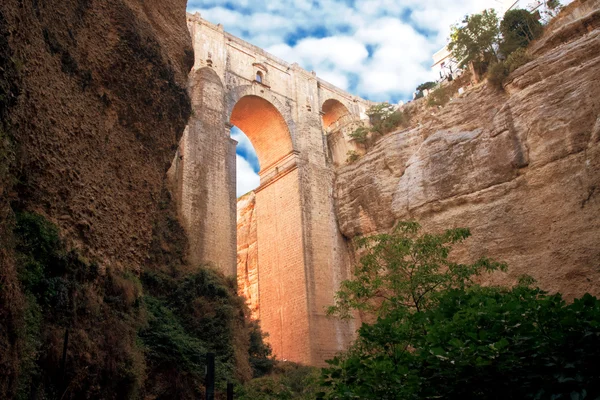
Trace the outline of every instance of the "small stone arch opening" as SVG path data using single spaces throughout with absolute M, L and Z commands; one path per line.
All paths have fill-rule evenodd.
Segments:
M 339 125 L 343 124 L 344 120 L 350 118 L 350 113 L 346 106 L 339 101 L 334 99 L 328 99 L 323 103 L 322 110 L 322 114 L 323 126 L 325 129 L 326 133 L 329 133 Z
M 264 83 L 264 73 L 261 71 L 257 71 L 256 73 L 255 80 L 260 83 Z

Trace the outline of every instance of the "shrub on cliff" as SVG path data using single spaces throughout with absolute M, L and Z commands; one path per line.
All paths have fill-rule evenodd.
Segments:
M 376 134 L 383 135 L 390 132 L 399 127 L 405 126 L 409 123 L 410 117 L 408 113 L 400 109 L 396 109 L 396 107 L 386 102 L 370 107 L 365 113 L 369 116 L 372 127 L 370 131 Z
M 327 390 L 319 395 L 323 399 L 412 399 L 435 398 L 458 399 L 520 399 L 597 398 L 600 394 L 600 369 L 596 362 L 600 354 L 600 302 L 589 294 L 567 305 L 558 294 L 550 295 L 534 287 L 532 278 L 524 278 L 512 289 L 493 287 L 483 288 L 474 284 L 472 278 L 483 272 L 504 269 L 505 265 L 484 258 L 472 264 L 459 264 L 450 261 L 448 257 L 453 245 L 460 243 L 470 235 L 467 229 L 453 229 L 439 235 L 421 234 L 416 223 L 402 223 L 391 233 L 360 239 L 358 245 L 366 251 L 356 269 L 354 279 L 343 283 L 329 312 L 342 318 L 351 318 L 358 310 L 367 322 L 362 324 L 357 340 L 350 350 L 329 361 L 330 367 L 323 370 L 322 383 Z
M 136 342 L 136 333 L 143 321 L 142 307 L 140 302 L 141 286 L 134 275 L 109 269 L 101 273 L 98 265 L 83 258 L 77 251 L 69 249 L 60 237 L 55 226 L 40 215 L 26 212 L 17 213 L 15 230 L 17 256 L 16 260 L 21 286 L 26 298 L 25 321 L 21 335 L 25 341 L 22 349 L 17 398 L 70 398 L 94 397 L 113 398 L 117 392 L 126 397 L 135 395 L 139 390 L 144 379 L 144 357 Z M 65 363 L 62 362 L 63 346 L 67 349 Z
M 296 400 L 314 400 L 320 390 L 319 381 L 319 369 L 315 367 L 304 366 L 290 362 L 280 362 L 276 363 L 275 367 L 271 374 L 251 381 L 244 385 L 237 388 L 236 393 L 236 398 L 242 400 L 269 400 L 273 399 L 284 400 L 298 399 Z
M 539 37 L 543 33 L 543 28 L 537 16 L 526 10 L 520 9 L 515 9 L 506 12 L 500 24 L 500 29 L 502 36 L 502 40 L 500 43 L 500 51 L 506 58 L 513 52 L 518 49 L 527 47 L 531 42 Z
M 169 272 L 145 271 L 141 280 L 133 273 L 99 265 L 84 258 L 61 239 L 58 228 L 42 216 L 27 212 L 18 212 L 13 235 L 16 239 L 16 261 L 21 289 L 25 295 L 24 323 L 18 333 L 22 339 L 16 398 L 57 399 L 101 398 L 106 399 L 147 397 L 189 399 L 202 395 L 206 352 L 216 352 L 218 387 L 224 389 L 226 381 L 244 381 L 269 371 L 273 362 L 258 323 L 249 323 L 247 308 L 243 299 L 237 295 L 234 281 L 208 268 L 189 269 L 179 268 Z M 63 346 L 68 350 L 63 364 Z
M 475 14 L 466 16 L 460 25 L 455 25 L 451 27 L 451 36 L 448 44 L 448 48 L 463 68 L 471 62 L 476 63 L 490 64 L 498 59 L 496 46 L 499 41 L 499 23 L 497 15 L 493 9 L 485 10 L 480 14 Z
M 510 73 L 514 71 L 518 68 L 530 62 L 532 58 L 527 53 L 525 48 L 519 48 L 511 53 L 506 60 L 493 64 L 489 69 L 487 78 L 491 85 L 499 89 L 503 89 L 503 86 Z
M 444 106 L 450 101 L 455 90 L 454 85 L 448 85 L 444 86 L 441 86 L 434 90 L 430 93 L 427 99 L 427 105 L 431 107 L 438 106 Z

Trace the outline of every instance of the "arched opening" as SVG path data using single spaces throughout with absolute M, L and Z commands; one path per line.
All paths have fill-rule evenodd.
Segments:
M 269 168 L 279 161 L 293 150 L 291 136 L 286 122 L 281 114 L 276 107 L 266 100 L 258 96 L 252 95 L 243 96 L 235 105 L 230 116 L 230 123 L 240 129 L 249 139 L 255 148 L 262 172 Z
M 230 129 L 231 138 L 237 142 L 236 149 L 236 197 L 238 198 L 255 189 L 260 185 L 260 178 L 258 174 L 260 170 L 260 164 L 257 157 L 256 152 L 252 143 L 242 130 L 235 126 Z
M 297 343 L 310 340 L 305 334 L 302 338 L 294 338 L 289 332 L 300 332 L 308 326 L 308 312 L 300 308 L 307 303 L 306 292 L 300 289 L 306 287 L 304 254 L 303 215 L 297 159 L 297 153 L 293 151 L 292 135 L 285 118 L 272 103 L 257 95 L 247 95 L 240 98 L 233 106 L 229 121 L 233 125 L 232 136 L 243 148 L 248 149 L 243 132 L 256 151 L 260 173 L 260 188 L 237 199 L 237 271 L 238 291 L 246 297 L 253 317 L 261 320 L 262 329 L 270 334 L 268 340 L 278 357 L 301 360 L 304 356 Z
M 264 76 L 262 71 L 257 71 L 256 74 L 255 80 L 260 83 L 263 83 L 263 80 Z
M 344 117 L 349 116 L 350 114 L 346 106 L 339 101 L 334 99 L 329 99 L 324 102 L 322 107 L 323 119 L 323 125 L 327 133 L 335 125 L 339 125 L 343 121 Z
M 339 101 L 334 99 L 327 99 L 322 106 L 322 121 L 325 135 L 327 136 L 328 156 L 334 165 L 343 165 L 351 154 L 357 150 L 356 145 L 352 143 L 349 136 L 356 127 L 356 122 L 345 105 Z

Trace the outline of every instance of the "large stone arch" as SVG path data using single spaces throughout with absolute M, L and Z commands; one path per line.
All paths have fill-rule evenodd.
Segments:
M 252 143 L 255 149 L 262 169 L 267 169 L 289 154 L 293 151 L 293 146 L 289 129 L 287 124 L 280 112 L 268 101 L 261 97 L 254 95 L 247 95 L 240 98 L 235 104 L 229 117 L 229 123 L 236 126 L 243 131 Z
M 243 97 L 250 96 L 260 97 L 272 105 L 279 113 L 285 122 L 292 142 L 292 147 L 294 151 L 298 151 L 298 141 L 296 135 L 296 124 L 292 115 L 293 106 L 288 100 L 285 104 L 273 93 L 269 90 L 265 90 L 264 87 L 256 83 L 252 84 L 238 86 L 228 91 L 225 96 L 225 103 L 226 115 L 230 118 L 236 105 Z
M 334 125 L 339 122 L 345 117 L 350 117 L 350 112 L 344 104 L 338 100 L 333 98 L 329 98 L 322 103 L 321 110 L 323 125 L 326 131 Z
M 310 347 L 308 300 L 306 286 L 304 231 L 304 220 L 298 151 L 294 147 L 293 139 L 294 123 L 290 113 L 275 96 L 262 89 L 246 86 L 237 88 L 226 95 L 228 122 L 241 129 L 253 144 L 261 166 L 260 174 L 261 184 L 255 191 L 254 217 L 256 221 L 256 251 L 258 255 L 256 265 L 240 265 L 240 268 L 251 269 L 258 276 L 257 287 L 249 289 L 259 295 L 251 300 L 251 308 L 256 311 L 261 321 L 262 329 L 269 334 L 268 340 L 278 357 L 297 360 L 308 360 L 306 350 Z

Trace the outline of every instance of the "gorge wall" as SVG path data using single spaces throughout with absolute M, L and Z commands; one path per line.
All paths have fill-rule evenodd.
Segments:
M 139 279 L 142 271 L 170 268 L 166 260 L 184 257 L 177 240 L 185 241 L 177 231 L 165 183 L 166 174 L 191 111 L 186 77 L 193 64 L 193 51 L 185 20 L 186 1 L 87 0 L 7 0 L 0 4 L 0 398 L 124 398 L 144 386 L 145 374 L 153 374 L 149 358 L 145 359 L 137 335 L 146 322 Z M 64 377 L 68 391 L 58 385 L 65 329 L 70 330 Z M 159 231 L 165 225 L 176 234 L 166 239 Z M 148 395 L 160 378 L 153 376 L 148 387 Z
M 485 283 L 514 284 L 521 273 L 533 276 L 541 287 L 552 292 L 561 291 L 568 299 L 586 292 L 600 294 L 600 89 L 600 33 L 597 5 L 575 21 L 564 21 L 532 48 L 534 60 L 515 71 L 510 77 L 504 94 L 484 85 L 468 91 L 439 110 L 423 106 L 413 115 L 414 126 L 382 138 L 360 161 L 337 170 L 335 186 L 336 212 L 342 234 L 347 238 L 389 230 L 398 220 L 417 220 L 426 230 L 435 231 L 456 227 L 469 227 L 473 235 L 456 255 L 470 259 L 487 256 L 509 263 L 509 271 L 486 278 Z

